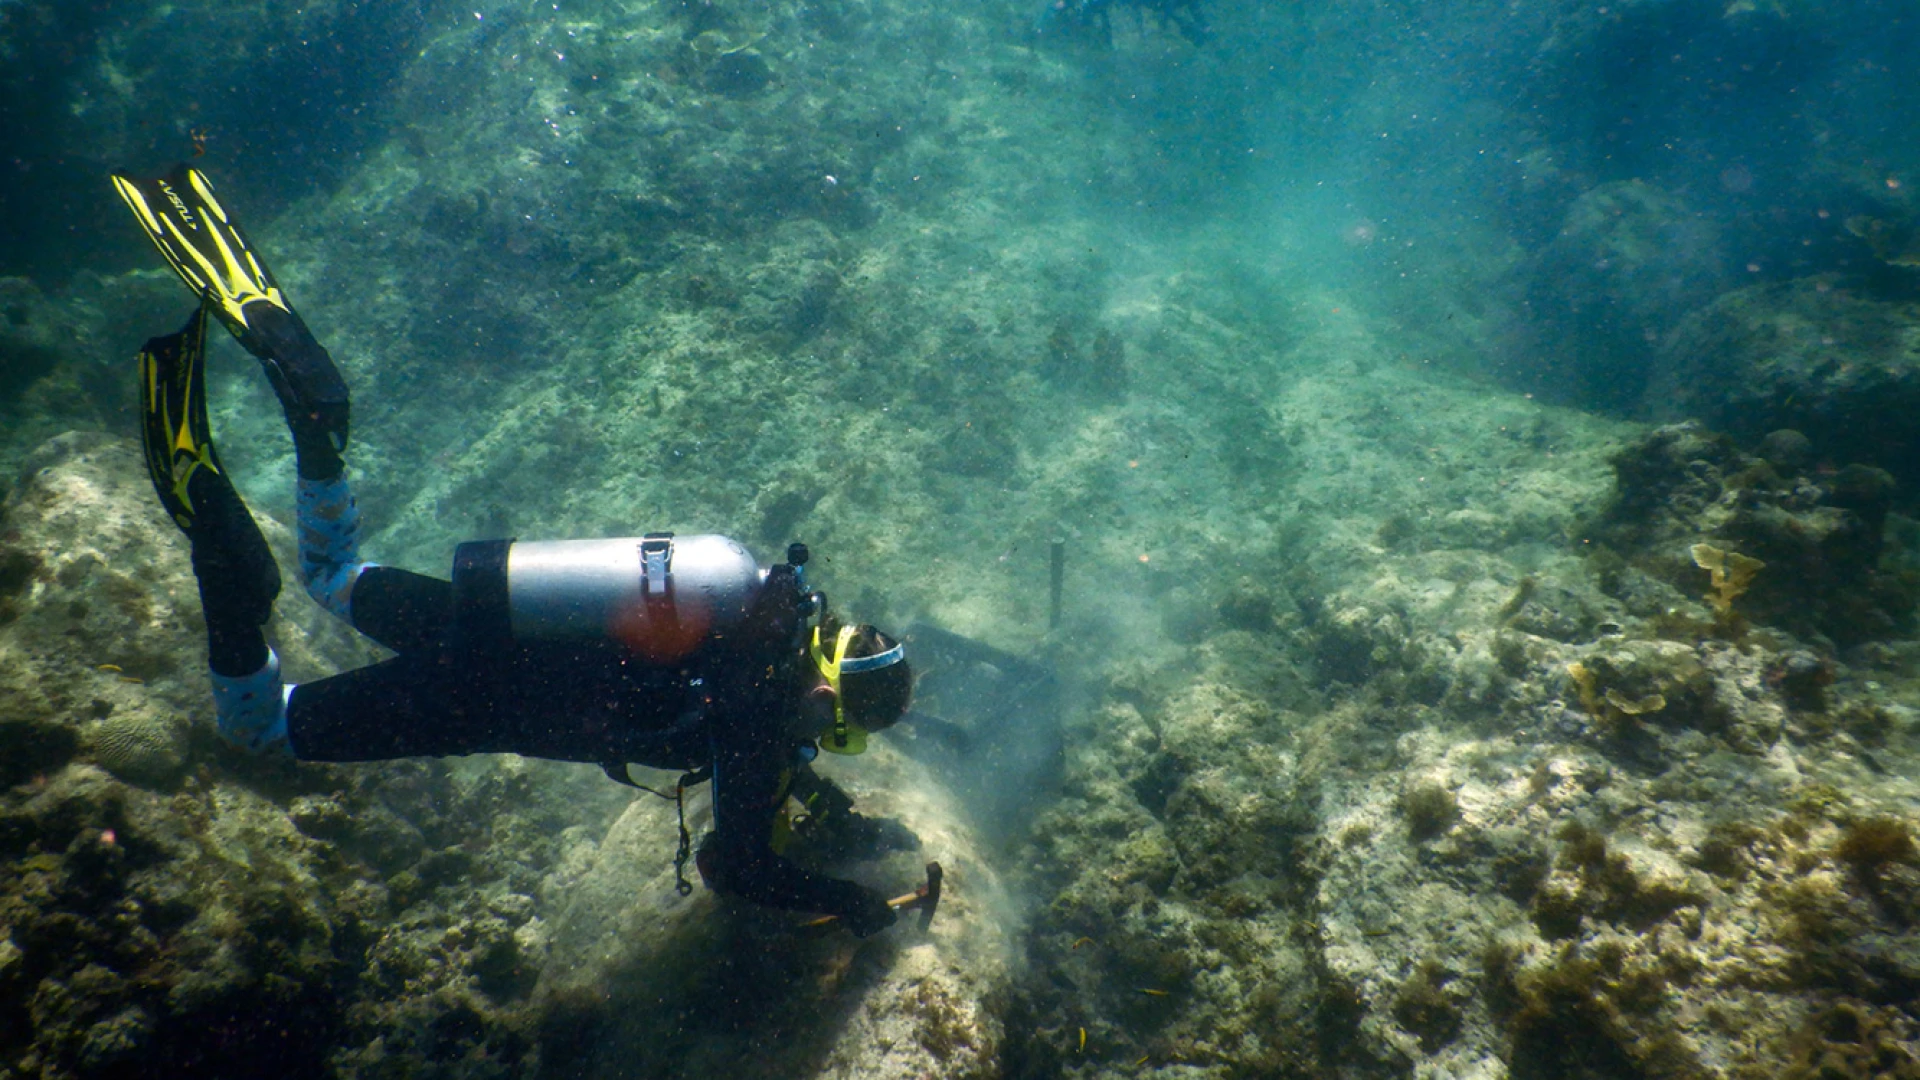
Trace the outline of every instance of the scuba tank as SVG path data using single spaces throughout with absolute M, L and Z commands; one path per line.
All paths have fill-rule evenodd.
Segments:
M 499 644 L 556 641 L 613 641 L 651 662 L 666 664 L 686 658 L 705 642 L 739 625 L 752 607 L 768 577 L 744 547 L 724 535 L 650 533 L 641 537 L 561 541 L 483 541 L 457 547 L 453 573 L 456 624 L 470 642 Z

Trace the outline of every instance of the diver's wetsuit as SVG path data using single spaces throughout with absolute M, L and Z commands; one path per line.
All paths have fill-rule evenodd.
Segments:
M 656 667 L 614 642 L 516 642 L 486 611 L 460 602 L 448 581 L 383 566 L 367 566 L 351 587 L 350 619 L 357 630 L 400 654 L 387 661 L 294 687 L 286 700 L 289 747 L 303 760 L 336 762 L 500 752 L 577 762 L 630 762 L 676 771 L 711 766 L 715 829 L 700 863 L 715 886 L 762 905 L 852 917 L 885 903 L 878 893 L 851 882 L 808 871 L 773 852 L 770 833 L 791 772 L 804 764 L 803 745 L 788 733 L 801 688 L 795 639 L 797 590 L 785 585 L 776 566 L 743 627 L 723 641 L 709 643 L 675 668 Z M 462 557 L 494 545 L 463 545 Z

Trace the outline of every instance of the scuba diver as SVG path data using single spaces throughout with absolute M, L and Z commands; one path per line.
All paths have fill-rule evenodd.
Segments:
M 547 542 L 481 541 L 458 546 L 449 581 L 364 561 L 359 551 L 360 517 L 344 473 L 350 399 L 343 379 L 198 170 L 181 166 L 163 180 L 114 177 L 113 183 L 171 266 L 201 300 L 184 329 L 149 341 L 139 355 L 145 461 L 160 502 L 188 539 L 204 612 L 217 727 L 228 740 L 253 751 L 328 763 L 495 752 L 599 764 L 624 784 L 629 762 L 685 772 L 670 798 L 710 781 L 714 822 L 694 861 L 708 886 L 766 906 L 826 914 L 864 938 L 894 923 L 895 908 L 876 890 L 803 868 L 781 854 L 793 828 L 785 808 L 797 798 L 842 851 L 916 847 L 919 841 L 896 822 L 858 816 L 843 792 L 807 767 L 817 749 L 853 755 L 907 711 L 914 681 L 900 643 L 870 626 L 840 623 L 805 582 L 805 545 L 790 545 L 786 561 L 762 570 L 744 548 L 724 536 L 653 533 L 637 538 Z M 214 449 L 207 413 L 203 358 L 210 313 L 260 360 L 284 409 L 296 451 L 299 569 L 307 593 L 396 657 L 307 684 L 286 685 L 263 630 L 281 587 L 280 569 Z M 675 878 L 684 896 L 690 844 L 682 804 Z

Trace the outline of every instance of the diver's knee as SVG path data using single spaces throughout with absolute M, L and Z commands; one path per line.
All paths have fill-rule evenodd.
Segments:
M 347 622 L 352 623 L 351 600 L 355 586 L 361 574 L 373 564 L 357 561 L 343 565 L 310 562 L 302 556 L 302 577 L 304 589 L 323 608 Z

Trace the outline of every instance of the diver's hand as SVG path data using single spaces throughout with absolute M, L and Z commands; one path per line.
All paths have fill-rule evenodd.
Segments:
M 827 860 L 843 859 L 866 860 L 876 859 L 894 851 L 917 851 L 921 845 L 920 839 L 900 821 L 889 818 L 872 818 L 851 811 L 812 822 L 802 835 L 811 852 Z
M 898 915 L 887 899 L 877 891 L 865 890 L 861 906 L 856 910 L 842 915 L 842 921 L 853 934 L 860 938 L 867 938 L 888 928 L 897 921 Z
M 922 846 L 919 837 L 903 823 L 894 818 L 872 818 L 854 814 L 851 833 L 860 848 L 869 853 L 868 858 L 875 858 L 893 851 L 917 851 Z

